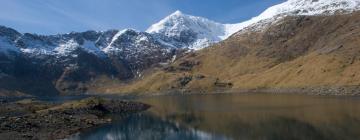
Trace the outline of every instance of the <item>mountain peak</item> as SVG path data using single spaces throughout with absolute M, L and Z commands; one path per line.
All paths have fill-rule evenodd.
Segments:
M 220 36 L 224 36 L 224 25 L 202 17 L 193 16 L 184 14 L 180 11 L 176 11 L 159 22 L 151 26 L 146 32 L 160 36 L 161 40 L 168 42 L 170 40 L 176 47 L 183 48 L 200 49 L 207 46 L 212 43 L 216 42 L 221 41 Z
M 146 32 L 150 33 L 159 32 L 167 26 L 173 26 L 181 22 L 187 21 L 186 19 L 191 16 L 188 16 L 182 13 L 182 12 L 178 10 L 168 16 L 161 20 L 157 23 L 153 24 L 152 26 L 148 28 Z
M 179 10 L 177 10 L 173 13 L 169 15 L 172 16 L 176 16 L 183 15 L 183 13 Z

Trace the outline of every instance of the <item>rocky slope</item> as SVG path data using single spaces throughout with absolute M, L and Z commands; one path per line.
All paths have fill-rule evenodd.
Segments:
M 90 31 L 79 33 L 71 33 L 67 34 L 46 36 L 26 33 L 22 34 L 13 29 L 1 26 L 0 29 L 0 62 L 0 86 L 2 92 L 9 91 L 14 91 L 39 95 L 48 95 L 62 93 L 76 93 L 85 92 L 87 88 L 85 84 L 99 76 L 103 76 L 112 79 L 126 80 L 138 77 L 142 71 L 152 66 L 169 61 L 180 49 L 174 49 L 156 40 L 150 34 L 129 29 L 120 31 L 116 30 L 112 30 L 101 32 Z
M 144 78 L 129 85 L 103 88 L 107 93 L 135 93 L 175 91 L 202 92 L 231 90 L 236 91 L 244 90 L 275 89 L 287 91 L 297 91 L 295 89 L 325 93 L 342 94 L 355 94 L 357 88 L 360 84 L 360 79 L 358 71 L 360 67 L 358 55 L 360 52 L 358 44 L 360 40 L 360 13 L 357 11 L 359 7 L 359 1 L 355 0 L 319 0 L 315 1 L 297 0 L 290 0 L 282 4 L 272 7 L 265 11 L 262 15 L 274 15 L 245 27 L 229 38 L 206 49 L 186 55 L 174 62 L 170 66 L 159 68 Z M 293 6 L 289 8 L 286 6 Z

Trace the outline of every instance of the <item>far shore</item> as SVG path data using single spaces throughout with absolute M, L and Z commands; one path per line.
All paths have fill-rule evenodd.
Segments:
M 171 90 L 155 92 L 132 93 L 92 93 L 92 95 L 107 96 L 118 96 L 131 98 L 142 97 L 167 96 L 165 95 L 202 95 L 225 94 L 254 94 L 258 93 L 267 94 L 283 94 L 294 95 L 292 94 L 300 95 L 304 95 L 327 96 L 360 96 L 360 86 L 323 86 L 321 87 L 312 87 L 290 88 L 262 88 L 240 89 L 221 89 L 209 91 L 205 90 L 193 90 L 185 89 L 175 90 Z

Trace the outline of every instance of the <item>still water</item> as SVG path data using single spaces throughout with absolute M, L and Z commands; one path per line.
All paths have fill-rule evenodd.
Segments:
M 152 105 L 152 108 L 143 113 L 120 117 L 114 123 L 89 130 L 81 133 L 71 138 L 75 140 L 79 139 L 84 140 L 188 140 L 277 140 L 360 140 L 360 98 L 356 97 L 331 97 L 288 95 L 248 94 L 250 95 L 202 95 L 180 96 L 169 96 L 155 97 L 139 99 L 138 101 Z

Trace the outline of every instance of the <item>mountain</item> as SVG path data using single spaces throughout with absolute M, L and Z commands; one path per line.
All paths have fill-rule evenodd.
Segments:
M 262 30 L 266 25 L 277 21 L 282 18 L 287 16 L 304 15 L 316 15 L 327 14 L 329 15 L 344 12 L 351 12 L 360 9 L 358 0 L 287 0 L 289 1 L 270 7 L 258 16 L 244 22 L 233 24 L 224 24 L 212 21 L 208 19 L 184 14 L 180 11 L 177 11 L 155 24 L 148 28 L 146 32 L 154 34 L 158 39 L 173 45 L 177 48 L 188 48 L 196 50 L 199 50 L 226 39 L 233 34 L 245 28 L 252 28 L 252 30 Z
M 334 84 L 341 86 L 357 85 L 356 73 L 353 69 L 357 69 L 357 47 L 358 21 L 359 0 L 290 0 L 269 8 L 260 15 L 242 23 L 232 24 L 223 24 L 204 18 L 187 15 L 177 11 L 152 26 L 145 32 L 137 31 L 132 29 L 118 30 L 76 32 L 54 35 L 40 35 L 28 33 L 22 34 L 11 28 L 0 26 L 0 93 L 10 93 L 40 95 L 75 94 L 91 92 L 102 93 L 124 92 L 125 93 L 172 90 L 209 91 L 216 90 L 266 88 L 302 88 L 310 85 L 319 86 L 328 86 Z M 199 51 L 188 51 L 192 49 Z
M 163 93 L 179 91 L 191 93 L 225 91 L 259 91 L 325 94 L 359 94 L 360 76 L 359 72 L 360 64 L 359 53 L 360 21 L 359 0 L 290 0 L 269 8 L 257 17 L 243 23 L 231 25 L 240 30 L 226 39 L 207 48 L 184 55 L 169 65 L 157 68 L 140 80 L 135 81 L 127 85 L 111 85 L 98 89 L 109 93 Z
M 205 18 L 193 16 L 185 14 L 180 11 L 177 11 L 155 24 L 148 28 L 146 32 L 152 34 L 160 40 L 167 43 L 171 44 L 176 48 L 188 48 L 198 50 L 205 48 L 214 43 L 216 43 L 225 39 L 234 33 L 240 30 L 238 24 L 222 24 Z
M 1 66 L 0 70 L 1 74 L 0 89 L 4 89 L 10 91 L 40 95 L 47 95 L 51 93 L 57 94 L 61 93 L 74 94 L 88 92 L 89 85 L 98 79 L 102 79 L 124 82 L 141 77 L 146 70 L 157 65 L 163 65 L 170 62 L 190 49 L 192 49 L 195 39 L 201 38 L 205 42 L 199 41 L 197 43 L 198 48 L 202 47 L 206 47 L 211 43 L 220 41 L 219 37 L 215 37 L 218 33 L 214 34 L 218 25 L 221 30 L 222 25 L 203 18 L 185 15 L 178 11 L 166 18 L 172 20 L 174 25 L 185 26 L 183 30 L 173 30 L 171 33 L 175 36 L 170 36 L 166 33 L 142 32 L 131 29 L 119 30 L 75 32 L 66 34 L 50 35 L 40 35 L 28 33 L 20 33 L 13 29 L 1 26 L 0 35 L 0 52 Z M 195 30 L 205 25 L 206 28 Z
M 86 92 L 87 88 L 86 84 L 99 77 L 106 77 L 109 79 L 117 79 L 123 81 L 130 80 L 141 76 L 141 72 L 154 65 L 170 61 L 177 52 L 181 52 L 181 49 L 174 49 L 160 42 L 151 35 L 145 32 L 141 32 L 129 29 L 123 30 L 111 30 L 100 32 L 93 31 L 81 32 L 74 32 L 67 34 L 51 35 L 47 36 L 27 33 L 22 34 L 13 29 L 1 26 L 0 31 L 0 75 L 0 88 L 2 89 L 24 93 L 29 93 L 39 95 L 46 95 L 64 93 L 73 93 L 73 94 Z
M 252 18 L 252 19 L 236 24 L 232 25 L 228 25 L 237 31 L 245 29 L 256 31 L 258 30 L 262 30 L 268 25 L 278 21 L 285 17 L 290 16 L 306 16 L 325 15 L 329 15 L 349 13 L 356 11 L 360 9 L 360 0 L 289 0 L 282 3 L 271 7 L 267 9 L 262 13 L 258 16 Z
M 179 11 L 176 12 L 167 17 L 159 22 L 151 26 L 146 32 L 153 34 L 160 40 L 165 42 L 169 42 L 169 44 L 173 44 L 175 48 L 181 48 L 188 47 L 192 49 L 201 49 L 215 42 L 222 41 L 221 36 L 224 36 L 224 26 L 221 24 L 204 18 L 186 15 Z

